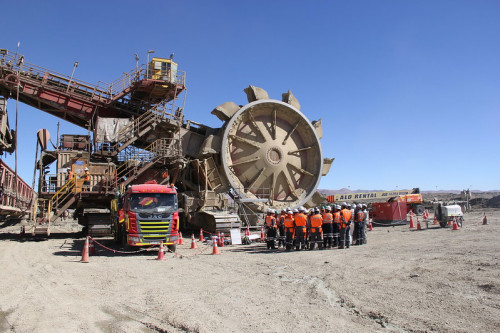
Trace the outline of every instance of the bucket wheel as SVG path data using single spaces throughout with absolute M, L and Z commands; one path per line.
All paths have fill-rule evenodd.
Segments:
M 236 110 L 227 120 L 222 138 L 221 157 L 222 169 L 235 194 L 250 203 L 254 199 L 268 199 L 268 203 L 261 202 L 264 200 L 254 200 L 253 204 L 262 210 L 266 203 L 276 208 L 293 207 L 302 205 L 309 200 L 314 193 L 322 176 L 323 164 L 322 151 L 316 127 L 299 110 L 300 106 L 291 93 L 283 94 L 285 101 L 281 101 L 269 99 L 266 92 L 259 88 L 251 87 L 245 90 L 249 96 L 250 103 Z M 259 95 L 264 98 L 258 100 Z

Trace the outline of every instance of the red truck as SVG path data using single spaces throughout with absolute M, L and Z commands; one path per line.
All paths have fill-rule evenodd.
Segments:
M 136 247 L 155 245 L 162 243 L 174 252 L 179 235 L 179 219 L 177 193 L 174 185 L 160 185 L 153 181 L 143 184 L 129 186 L 121 199 L 117 203 L 115 208 L 116 212 L 114 220 L 114 237 L 117 242 L 121 242 L 124 248 L 130 249 Z

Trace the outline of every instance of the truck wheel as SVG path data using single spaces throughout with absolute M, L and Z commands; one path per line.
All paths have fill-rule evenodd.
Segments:
M 439 223 L 442 228 L 448 227 L 447 226 L 447 221 L 440 221 Z
M 175 253 L 176 251 L 176 244 L 172 244 L 174 245 L 167 245 L 168 250 L 171 252 Z
M 462 228 L 463 222 L 463 217 L 461 216 L 460 215 L 457 219 L 457 223 L 458 227 Z
M 416 215 L 423 215 L 424 210 L 424 206 L 422 205 L 417 205 L 414 207 L 414 211 Z
M 120 228 L 115 225 L 113 227 L 113 236 L 115 244 L 119 244 L 121 240 L 121 228 Z
M 125 251 L 130 251 L 134 248 L 128 244 L 127 241 L 127 234 L 123 225 L 120 229 L 121 243 L 122 246 Z

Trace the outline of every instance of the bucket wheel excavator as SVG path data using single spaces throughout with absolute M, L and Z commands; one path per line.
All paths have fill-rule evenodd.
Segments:
M 93 137 L 64 135 L 55 151 L 44 151 L 36 163 L 39 174 L 39 206 L 34 218 L 35 232 L 49 232 L 49 224 L 68 209 L 81 211 L 107 207 L 120 188 L 154 179 L 160 183 L 173 183 L 179 188 L 180 206 L 183 210 L 188 224 L 213 232 L 241 226 L 237 211 L 247 225 L 254 225 L 257 219 L 248 217 L 271 207 L 278 209 L 313 204 L 318 195 L 316 191 L 321 177 L 328 173 L 333 159 L 324 158 L 320 142 L 322 135 L 321 121 L 309 121 L 301 111 L 300 103 L 290 91 L 283 94 L 281 100 L 271 99 L 266 91 L 253 85 L 244 89 L 249 103 L 242 106 L 232 102 L 223 103 L 211 112 L 224 122 L 220 128 L 214 128 L 184 119 L 183 107 L 176 103 L 185 88 L 185 75 L 171 58 L 153 58 L 151 62 L 129 72 L 111 84 L 94 85 L 24 62 L 24 56 L 0 49 L 0 94 L 20 101 L 91 131 Z M 93 176 L 89 184 L 83 187 L 79 178 L 72 182 L 64 173 L 71 169 L 77 176 L 83 172 L 85 166 Z M 47 174 L 48 165 L 56 161 L 56 175 Z M 229 213 L 228 194 L 237 205 L 233 213 Z M 89 224 L 90 218 L 82 218 L 83 223 Z

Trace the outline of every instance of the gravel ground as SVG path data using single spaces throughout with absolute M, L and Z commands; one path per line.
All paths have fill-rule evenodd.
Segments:
M 120 254 L 99 248 L 88 264 L 80 263 L 83 240 L 68 232 L 77 231 L 76 225 L 59 224 L 49 240 L 20 240 L 18 234 L 19 226 L 0 227 L 0 278 L 2 289 L 0 296 L 0 332 L 307 332 L 498 332 L 500 325 L 500 210 L 486 210 L 489 225 L 481 225 L 483 211 L 473 211 L 465 216 L 464 227 L 458 232 L 433 226 L 419 231 L 411 230 L 406 226 L 380 227 L 368 233 L 368 244 L 344 250 L 305 251 L 285 253 L 281 250 L 269 252 L 262 243 L 220 248 L 221 255 L 211 255 L 212 248 L 198 243 L 200 250 L 189 250 L 190 240 L 186 238 L 186 244 L 178 247 L 178 254 L 167 253 L 165 262 L 155 260 L 158 251 L 152 249 L 131 255 Z M 111 241 L 103 239 L 105 245 L 112 246 Z

